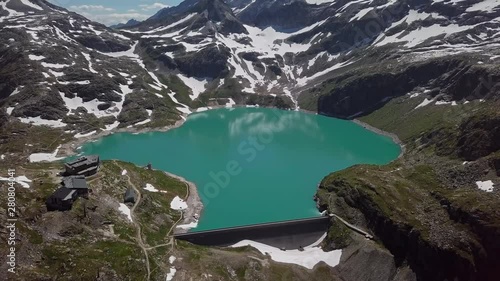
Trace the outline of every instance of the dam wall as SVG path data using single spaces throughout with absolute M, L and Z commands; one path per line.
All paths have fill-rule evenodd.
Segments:
M 287 250 L 296 249 L 309 245 L 317 241 L 329 228 L 331 218 L 327 216 L 323 216 L 313 218 L 284 221 L 243 226 L 219 229 L 178 234 L 174 234 L 174 239 L 184 240 L 195 244 L 209 246 L 229 246 L 243 240 L 250 240 Z

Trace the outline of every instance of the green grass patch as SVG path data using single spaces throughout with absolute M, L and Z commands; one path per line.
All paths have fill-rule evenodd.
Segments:
M 170 75 L 166 78 L 162 78 L 164 77 L 158 78 L 164 83 L 175 93 L 174 98 L 176 98 L 179 102 L 184 104 L 190 106 L 192 101 L 190 97 L 191 92 L 192 92 L 190 88 L 186 85 L 185 85 L 183 81 L 175 75 Z
M 72 239 L 65 242 L 45 244 L 41 251 L 42 255 L 42 264 L 39 268 L 42 272 L 59 280 L 74 280 L 76 275 L 81 280 L 93 280 L 98 274 L 98 272 L 104 269 L 115 271 L 121 280 L 142 280 L 146 274 L 146 266 L 141 260 L 143 256 L 139 247 L 118 242 L 110 241 L 98 241 L 94 243 L 88 243 L 79 239 Z
M 348 228 L 341 222 L 337 220 L 334 220 L 330 228 L 328 229 L 327 236 L 325 243 L 327 245 L 333 244 L 332 250 L 335 249 L 341 249 L 347 247 L 352 240 L 350 236 L 351 230 Z

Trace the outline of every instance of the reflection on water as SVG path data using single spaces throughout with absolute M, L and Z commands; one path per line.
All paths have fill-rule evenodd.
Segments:
M 200 230 L 316 216 L 318 212 L 312 199 L 319 181 L 327 174 L 359 163 L 384 164 L 396 158 L 399 153 L 399 147 L 388 138 L 377 135 L 351 122 L 301 112 L 259 108 L 237 108 L 212 110 L 190 115 L 185 124 L 179 128 L 166 132 L 159 132 L 135 135 L 129 134 L 115 134 L 93 143 L 86 144 L 82 149 L 87 153 L 99 153 L 102 159 L 120 159 L 142 165 L 150 162 L 155 168 L 168 171 L 184 177 L 196 184 L 205 207 L 198 228 Z
M 238 118 L 229 122 L 229 131 L 231 136 L 236 136 L 244 133 L 242 132 L 256 135 L 262 133 L 275 133 L 287 130 L 297 130 L 305 134 L 312 136 L 320 137 L 321 133 L 317 120 L 314 117 L 314 115 L 306 114 L 295 111 L 284 111 L 272 110 L 272 114 L 266 114 L 262 112 L 252 112 Z

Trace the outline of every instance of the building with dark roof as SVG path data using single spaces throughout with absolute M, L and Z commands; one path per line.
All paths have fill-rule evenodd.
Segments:
M 71 210 L 74 201 L 78 198 L 78 194 L 77 190 L 60 187 L 49 197 L 46 200 L 46 206 L 48 211 L 64 211 Z
M 90 155 L 88 156 L 83 156 L 73 161 L 68 162 L 64 164 L 65 166 L 65 175 L 78 175 L 89 176 L 97 173 L 100 164 L 99 155 Z
M 124 203 L 135 203 L 136 199 L 136 195 L 133 189 L 131 188 L 130 188 L 126 190 L 124 197 Z
M 86 180 L 85 181 L 85 176 L 81 175 L 79 176 L 72 176 L 64 177 L 61 184 L 66 188 L 71 189 L 73 189 L 77 191 L 78 195 L 83 195 L 83 196 L 87 195 L 89 191 Z

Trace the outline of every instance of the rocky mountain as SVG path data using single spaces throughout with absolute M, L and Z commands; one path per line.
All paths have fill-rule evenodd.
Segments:
M 112 28 L 118 28 L 131 27 L 140 23 L 140 22 L 134 19 L 131 19 L 129 20 L 125 23 L 120 23 L 115 25 L 109 26 Z
M 353 105 L 347 113 L 337 109 L 340 105 L 335 105 L 335 113 L 322 109 L 323 104 L 330 108 L 330 98 L 318 99 L 318 89 L 313 86 L 333 76 L 342 77 L 339 73 L 350 72 L 345 77 L 352 77 L 354 72 L 364 75 L 369 64 L 375 73 L 404 71 L 401 66 L 431 63 L 430 69 L 436 60 L 453 58 L 489 74 L 488 65 L 495 64 L 498 35 L 498 12 L 495 1 L 459 1 L 455 2 L 435 1 L 339 1 L 319 3 L 315 1 L 256 1 L 210 1 L 212 6 L 206 6 L 207 1 L 196 2 L 186 1 L 177 7 L 165 9 L 130 32 L 141 35 L 150 49 L 146 51 L 161 69 L 203 81 L 208 90 L 198 98 L 232 97 L 237 103 L 245 103 L 244 95 L 277 95 L 293 107 L 301 107 L 345 118 L 375 107 L 390 96 L 406 94 L 418 87 L 431 87 L 429 81 L 445 74 L 444 72 L 415 83 L 404 78 L 409 83 L 389 96 L 387 92 L 370 96 L 369 101 L 360 104 L 356 97 L 350 102 L 341 93 L 334 98 Z M 223 89 L 213 88 L 222 84 L 221 80 L 237 81 L 229 93 Z M 204 66 L 193 71 L 192 64 L 186 64 L 186 60 Z M 450 100 L 454 99 L 444 93 L 438 99 Z M 357 81 L 352 84 L 369 90 Z M 345 93 L 352 93 L 352 89 L 345 88 Z M 208 53 L 213 60 L 207 62 Z M 365 95 L 360 94 L 360 99 L 365 100 Z M 297 99 L 303 103 L 298 106 Z
M 5 63 L 22 72 L 10 71 L 2 75 L 2 89 L 3 105 L 9 116 L 57 121 L 60 125 L 74 123 L 79 115 L 91 114 L 98 118 L 107 117 L 103 122 L 112 127 L 154 120 L 151 105 L 157 97 L 164 103 L 161 116 L 170 109 L 172 118 L 195 107 L 230 103 L 243 104 L 249 103 L 280 104 L 286 108 L 304 108 L 344 118 L 375 108 L 391 97 L 406 94 L 418 88 L 432 88 L 448 82 L 447 76 L 466 71 L 485 74 L 491 72 L 491 66 L 496 60 L 500 12 L 496 9 L 497 1 L 342 1 L 258 0 L 254 1 L 188 0 L 175 7 L 165 8 L 149 19 L 132 27 L 114 31 L 42 0 L 8 0 L 1 5 L 3 50 Z M 447 101 L 487 97 L 487 92 L 467 97 L 452 96 L 445 91 L 430 97 Z M 339 91 L 324 93 L 323 80 L 343 87 Z M 43 113 L 31 101 L 47 96 Z M 21 79 L 26 68 L 36 67 L 29 79 Z M 73 114 L 77 102 L 84 105 L 78 114 Z M 363 83 L 374 84 L 376 94 Z M 390 85 L 398 85 L 389 93 L 385 88 Z M 140 95 L 148 101 L 134 100 Z M 457 86 L 447 85 L 450 91 Z M 425 77 L 417 77 L 423 71 Z
M 133 53 L 137 42 L 103 25 L 91 21 L 79 15 L 57 7 L 45 1 L 12 1 L 2 2 L 1 34 L 0 39 L 2 43 L 0 49 L 2 68 L 0 76 L 0 93 L 6 113 L 24 123 L 62 127 L 75 132 L 90 131 L 98 129 L 105 130 L 137 124 L 147 123 L 155 117 L 163 127 L 178 120 L 181 112 L 175 109 L 175 104 L 165 91 L 165 87 L 157 76 L 148 70 L 139 56 Z

